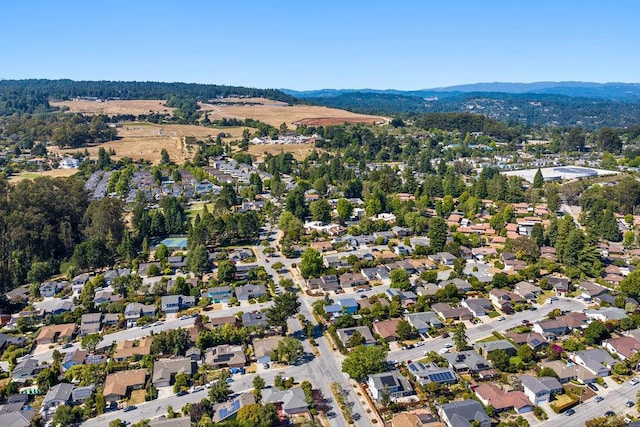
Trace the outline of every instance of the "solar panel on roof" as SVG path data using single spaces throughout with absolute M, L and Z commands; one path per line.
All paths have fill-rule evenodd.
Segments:
M 385 376 L 380 378 L 381 383 L 386 386 L 393 386 L 397 383 L 396 382 L 394 377 L 389 375 L 390 376 Z
M 238 411 L 240 408 L 240 401 L 238 400 L 236 400 L 232 402 L 231 409 L 232 412 Z
M 219 418 L 222 419 L 226 418 L 228 416 L 228 412 L 226 407 L 225 409 L 224 407 L 219 410 L 219 414 L 220 414 Z

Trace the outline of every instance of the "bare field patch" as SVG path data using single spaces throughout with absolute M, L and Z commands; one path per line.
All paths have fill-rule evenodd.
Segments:
M 236 118 L 240 119 L 253 118 L 277 127 L 283 122 L 292 128 L 296 128 L 296 123 L 305 120 L 324 120 L 333 119 L 335 124 L 341 124 L 345 122 L 382 123 L 388 122 L 388 118 L 380 116 L 375 116 L 353 113 L 343 110 L 320 106 L 298 105 L 290 106 L 284 103 L 266 100 L 262 105 L 250 105 L 254 102 L 247 99 L 238 100 L 234 102 L 247 101 L 248 105 L 237 105 L 201 104 L 201 111 L 207 112 L 211 120 L 226 118 Z M 234 101 L 232 98 L 229 102 Z
M 310 143 L 306 144 L 275 144 L 249 145 L 248 153 L 260 159 L 263 159 L 267 153 L 275 156 L 282 152 L 287 153 L 291 153 L 298 160 L 302 160 L 308 156 L 314 150 L 321 152 L 322 150 L 315 147 L 314 143 Z
M 7 180 L 11 183 L 16 183 L 26 179 L 33 179 L 44 176 L 53 178 L 62 177 L 68 177 L 73 175 L 79 171 L 76 169 L 53 169 L 40 172 L 22 172 L 16 175 L 13 175 Z
M 160 162 L 162 148 L 166 149 L 172 161 L 181 164 L 194 154 L 184 144 L 184 137 L 191 136 L 201 140 L 210 136 L 214 138 L 220 133 L 230 134 L 232 139 L 242 138 L 243 127 L 215 128 L 192 125 L 165 125 L 134 122 L 118 128 L 118 135 L 120 139 L 88 147 L 87 148 L 91 157 L 96 158 L 99 148 L 107 150 L 114 149 L 116 153 L 113 159 L 119 159 L 123 157 L 128 157 L 136 160 L 140 159 L 147 160 L 155 164 Z M 78 151 L 84 151 L 84 148 L 78 149 L 62 149 L 56 146 L 47 148 L 50 152 L 58 154 L 68 154 Z
M 140 115 L 141 114 L 173 114 L 174 108 L 165 106 L 166 100 L 112 100 L 100 102 L 85 100 L 71 100 L 69 101 L 52 101 L 50 104 L 55 107 L 68 107 L 70 112 L 84 114 L 102 114 L 110 116 L 124 114 Z

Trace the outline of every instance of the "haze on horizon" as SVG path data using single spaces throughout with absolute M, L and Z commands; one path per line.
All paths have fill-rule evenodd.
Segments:
M 412 90 L 482 82 L 586 81 L 591 82 L 637 82 L 640 57 L 636 53 L 640 40 L 634 20 L 640 13 L 640 2 L 611 5 L 596 1 L 476 2 L 417 1 L 401 3 L 354 1 L 345 3 L 331 0 L 318 4 L 286 0 L 273 4 L 243 0 L 232 2 L 185 1 L 178 4 L 170 2 L 125 2 L 117 0 L 105 5 L 74 0 L 62 3 L 27 1 L 4 3 L 0 22 L 0 36 L 4 41 L 0 79 L 40 78 L 86 80 L 124 80 L 208 83 L 297 90 L 362 88 Z

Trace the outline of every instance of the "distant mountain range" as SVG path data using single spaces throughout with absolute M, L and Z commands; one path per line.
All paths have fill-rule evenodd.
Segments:
M 527 83 L 505 83 L 495 82 L 408 91 L 365 89 L 325 89 L 309 91 L 280 90 L 285 93 L 307 102 L 369 114 L 418 114 L 430 112 L 470 112 L 480 114 L 512 124 L 533 125 L 578 126 L 593 129 L 604 126 L 623 127 L 640 124 L 640 83 L 545 82 Z
M 582 82 L 545 82 L 523 83 L 494 82 L 492 83 L 479 83 L 436 88 L 404 91 L 391 89 L 382 90 L 376 89 L 325 89 L 306 91 L 297 91 L 289 89 L 280 89 L 283 92 L 302 99 L 308 98 L 335 97 L 350 93 L 369 93 L 424 97 L 447 97 L 459 95 L 465 93 L 478 93 L 541 94 L 552 94 L 573 97 L 579 97 L 615 100 L 625 102 L 640 102 L 640 83 L 604 83 Z

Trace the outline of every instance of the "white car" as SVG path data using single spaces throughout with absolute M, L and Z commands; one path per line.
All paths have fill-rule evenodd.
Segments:
M 632 378 L 634 379 L 631 379 L 629 383 L 633 386 L 635 386 L 639 384 L 640 382 L 637 378 Z
M 441 348 L 443 349 L 439 350 L 439 354 L 444 354 L 449 353 L 450 349 L 448 348 Z
M 504 316 L 500 316 L 496 319 L 499 321 L 504 321 L 505 319 L 505 317 Z
M 425 343 L 421 341 L 421 342 L 416 343 L 415 346 L 418 347 L 423 346 Z
M 451 343 L 447 343 L 443 346 L 448 349 L 449 349 L 453 347 L 453 344 Z

